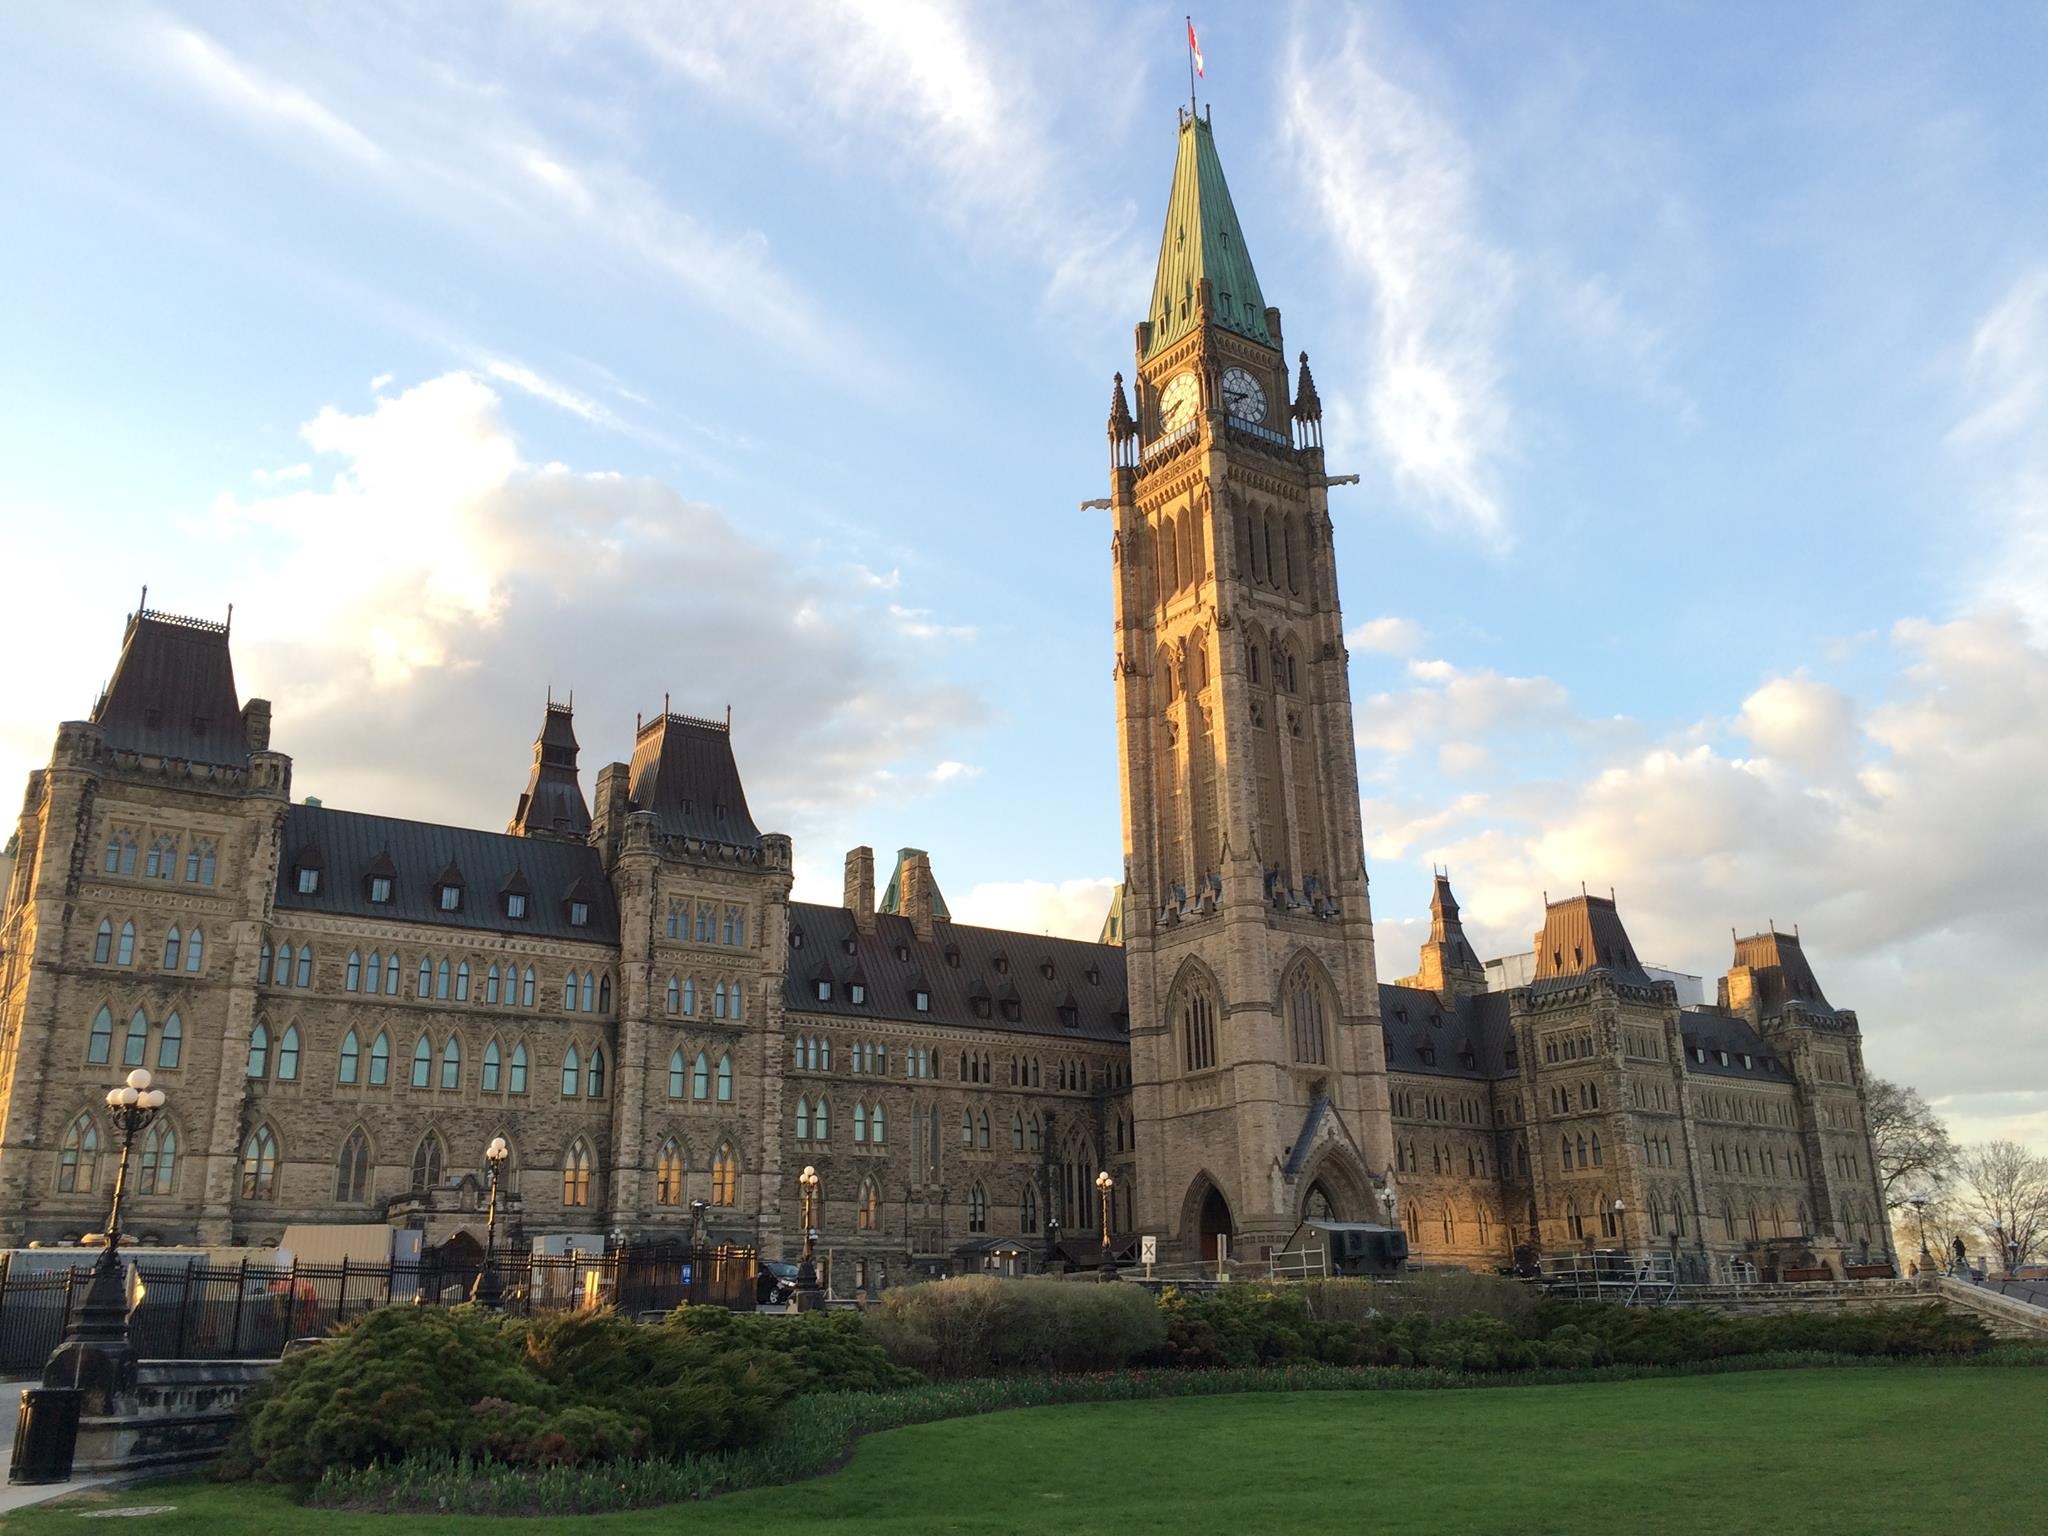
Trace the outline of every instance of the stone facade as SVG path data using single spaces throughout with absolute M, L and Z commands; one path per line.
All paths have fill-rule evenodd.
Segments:
M 954 923 L 922 851 L 903 850 L 878 904 L 873 852 L 852 851 L 839 906 L 793 902 L 791 842 L 753 823 L 730 724 L 668 711 L 637 723 L 629 759 L 601 767 L 585 802 L 572 714 L 550 701 L 506 832 L 440 827 L 291 801 L 291 759 L 272 747 L 269 705 L 236 693 L 227 628 L 138 608 L 110 685 L 88 719 L 60 724 L 49 765 L 30 776 L 0 918 L 0 1227 L 12 1241 L 74 1237 L 103 1220 L 113 1161 L 100 1097 L 129 1066 L 148 1066 L 171 1100 L 131 1171 L 130 1231 L 143 1241 L 266 1242 L 292 1223 L 433 1219 L 436 1238 L 473 1240 L 472 1201 L 421 1198 L 474 1175 L 492 1136 L 507 1137 L 522 1234 L 679 1236 L 692 1229 L 792 1252 L 801 1239 L 800 1170 L 821 1173 L 817 1225 L 840 1287 L 950 1269 L 1015 1266 L 1020 1250 L 1090 1263 L 1102 1246 L 1097 1171 L 1112 1173 L 1111 1233 L 1158 1235 L 1165 1258 L 1262 1257 L 1311 1217 L 1400 1222 L 1421 1259 L 1487 1265 L 1570 1246 L 1664 1247 L 1773 1265 L 1889 1250 L 1866 1124 L 1858 1022 L 1826 1001 L 1794 934 L 1741 939 L 1715 1007 L 1689 1008 L 1641 966 L 1611 899 L 1547 903 L 1530 984 L 1492 993 L 1443 878 L 1415 974 L 1382 984 L 1374 949 L 1319 404 L 1305 356 L 1290 381 L 1278 311 L 1263 304 L 1206 122 L 1185 121 L 1151 312 L 1138 330 L 1134 409 L 1119 377 L 1109 418 L 1112 591 L 1126 881 L 1098 944 Z

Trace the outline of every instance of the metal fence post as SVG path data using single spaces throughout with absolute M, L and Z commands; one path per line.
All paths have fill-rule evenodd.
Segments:
M 182 1279 L 178 1312 L 178 1320 L 174 1348 L 174 1358 L 184 1358 L 186 1354 L 192 1295 L 194 1271 L 197 1261 L 188 1258 Z
M 240 1331 L 246 1288 L 247 1261 L 245 1257 L 239 1262 L 228 1358 L 240 1358 Z
M 346 1292 L 348 1280 L 348 1260 L 345 1254 L 340 1265 L 339 1283 L 337 1289 L 337 1305 L 335 1323 L 337 1328 L 346 1322 Z

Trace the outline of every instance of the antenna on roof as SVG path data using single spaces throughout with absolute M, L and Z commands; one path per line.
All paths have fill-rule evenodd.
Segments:
M 726 727 L 729 734 L 732 718 L 732 707 L 729 701 L 726 707 Z
M 1581 889 L 1582 899 L 1588 895 L 1585 883 L 1582 878 L 1581 885 Z
M 552 687 L 550 681 L 546 686 L 546 697 L 545 701 L 548 707 L 552 707 Z
M 664 715 L 671 713 L 670 696 L 669 692 L 665 690 L 664 695 Z
M 224 627 L 225 632 L 231 634 L 233 610 L 233 605 L 231 602 L 227 608 L 227 612 L 226 623 Z
M 1610 884 L 1610 904 L 1614 903 L 1616 900 L 1615 888 Z

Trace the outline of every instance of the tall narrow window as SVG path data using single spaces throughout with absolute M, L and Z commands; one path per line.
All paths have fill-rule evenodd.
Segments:
M 246 1076 L 252 1079 L 262 1079 L 267 1075 L 269 1044 L 267 1027 L 260 1021 L 255 1024 L 250 1037 L 246 1063 Z
M 685 978 L 682 985 L 682 994 L 681 1013 L 687 1017 L 694 1017 L 696 1013 L 696 990 L 693 978 Z
M 708 1058 L 705 1053 L 699 1052 L 693 1064 L 691 1093 L 693 1100 L 701 1102 L 708 1100 L 710 1093 L 710 1072 Z
M 176 971 L 180 966 L 182 955 L 182 938 L 180 928 L 174 924 L 167 931 L 163 954 L 162 968 L 167 971 Z
M 714 1157 L 711 1172 L 712 1183 L 711 1204 L 718 1207 L 731 1207 L 737 1204 L 737 1162 L 731 1144 L 721 1144 Z
M 415 1089 L 426 1089 L 431 1085 L 432 1047 L 428 1035 L 423 1032 L 417 1039 L 413 1055 L 410 1084 Z
M 1020 1230 L 1026 1234 L 1035 1234 L 1039 1231 L 1038 1200 L 1035 1188 L 1029 1182 L 1023 1186 L 1020 1203 Z
M 314 957 L 311 946 L 301 946 L 297 960 L 295 975 L 295 986 L 302 988 L 311 986 Z
M 359 951 L 352 950 L 346 960 L 344 979 L 344 990 L 353 993 L 360 991 L 361 973 L 361 959 Z
M 288 1025 L 279 1042 L 277 1065 L 277 1077 L 279 1081 L 291 1081 L 297 1078 L 300 1049 L 300 1037 L 295 1025 Z
M 106 963 L 111 959 L 113 939 L 113 930 L 110 920 L 102 918 L 97 928 L 94 947 L 94 962 L 102 964 Z
M 568 1148 L 563 1157 L 563 1205 L 570 1207 L 583 1207 L 589 1205 L 592 1165 L 592 1156 L 588 1143 L 579 1137 Z
M 515 1046 L 509 1063 L 508 1078 L 509 1093 L 522 1096 L 527 1091 L 528 1059 L 526 1046 L 521 1042 Z
M 581 1082 L 581 1059 L 576 1048 L 572 1045 L 567 1048 L 563 1060 L 561 1082 L 561 1092 L 564 1097 L 575 1097 L 579 1095 Z
M 400 991 L 401 959 L 399 953 L 395 950 L 385 958 L 384 991 L 387 995 L 398 996 Z
M 863 1231 L 873 1231 L 877 1229 L 879 1210 L 879 1192 L 872 1178 L 863 1180 L 860 1190 L 857 1209 L 857 1229 Z
M 609 1014 L 611 1010 L 611 982 L 608 974 L 599 978 L 597 1006 L 600 1013 Z
M 470 966 L 466 959 L 457 966 L 455 978 L 454 998 L 458 1001 L 465 1001 L 469 1000 Z
M 572 970 L 566 974 L 563 989 L 563 1011 L 575 1011 L 577 1007 L 578 983 L 577 973 Z
M 603 1097 L 605 1076 L 605 1058 L 601 1047 L 593 1047 L 589 1060 L 587 1075 L 587 1085 L 588 1097 L 595 1099 Z
M 722 981 L 715 985 L 713 993 L 713 1019 L 722 1019 L 726 1018 L 726 987 Z
M 531 967 L 527 967 L 523 972 L 521 980 L 521 1005 L 530 1008 L 534 1006 L 536 989 L 535 974 Z
M 681 1047 L 677 1046 L 672 1051 L 668 1067 L 668 1097 L 672 1100 L 681 1100 L 685 1095 L 685 1083 L 687 1074 L 686 1061 Z
M 722 1055 L 718 1064 L 717 1075 L 717 1102 L 724 1103 L 731 1102 L 733 1097 L 733 1069 L 730 1055 Z
M 821 1098 L 816 1107 L 813 1118 L 814 1139 L 820 1141 L 829 1141 L 829 1108 L 828 1101 Z
M 658 1205 L 675 1206 L 681 1204 L 684 1178 L 683 1160 L 680 1148 L 674 1138 L 668 1138 L 662 1144 L 657 1155 L 656 1199 Z
M 489 1005 L 497 1005 L 500 1000 L 500 980 L 499 967 L 495 962 L 487 968 L 485 988 L 485 1002 Z
M 444 958 L 437 963 L 434 995 L 439 1000 L 447 1000 L 450 995 L 451 970 L 449 962 Z
M 135 938 L 135 929 L 132 921 L 124 921 L 119 933 L 119 938 L 116 953 L 116 964 L 126 966 L 133 964 Z
M 680 1008 L 680 985 L 677 977 L 672 975 L 668 980 L 666 992 L 666 1003 L 667 1011 L 672 1015 L 678 1013 Z
M 182 1021 L 179 1013 L 174 1010 L 168 1015 L 160 1032 L 157 1050 L 157 1066 L 159 1070 L 172 1070 L 180 1067 L 182 1052 Z
M 501 1086 L 501 1052 L 499 1042 L 494 1038 L 487 1043 L 482 1061 L 480 1087 L 483 1092 L 494 1093 L 499 1091 Z
M 431 957 L 422 956 L 419 965 L 415 996 L 421 1000 L 428 1000 L 432 994 L 433 967 Z
M 1308 966 L 1304 964 L 1297 972 L 1289 1001 L 1293 1056 L 1298 1064 L 1319 1065 L 1326 1063 L 1324 1011 L 1321 993 Z
M 410 1189 L 420 1191 L 432 1189 L 440 1184 L 444 1159 L 444 1148 L 438 1135 L 430 1130 L 416 1147 L 410 1170 Z
M 103 1005 L 94 1016 L 89 1034 L 87 1060 L 89 1064 L 105 1064 L 110 1058 L 113 1026 L 110 1010 Z
M 278 1159 L 278 1142 L 268 1124 L 259 1126 L 244 1140 L 240 1197 L 246 1200 L 274 1198 L 276 1190 L 276 1171 Z
M 585 972 L 581 979 L 581 1012 L 595 1012 L 594 973 Z
M 289 943 L 284 943 L 276 952 L 275 960 L 270 979 L 274 985 L 287 986 L 291 985 L 295 953 L 294 947 Z
M 461 1065 L 461 1046 L 458 1037 L 451 1034 L 444 1044 L 441 1060 L 440 1086 L 443 1091 L 451 1091 L 460 1087 Z
M 352 1027 L 346 1033 L 340 1047 L 338 1082 L 345 1085 L 355 1084 L 358 1080 L 360 1050 L 359 1037 Z
M 1185 1067 L 1190 1071 L 1206 1070 L 1215 1066 L 1216 1058 L 1213 1011 L 1206 994 L 1196 993 L 1188 998 L 1183 1008 L 1183 1034 Z
M 869 1135 L 871 1144 L 879 1146 L 885 1144 L 885 1121 L 883 1105 L 878 1100 L 873 1107 L 870 1117 Z
M 148 1021 L 143 1011 L 138 1009 L 131 1017 L 124 1042 L 121 1064 L 128 1067 L 137 1067 L 143 1065 L 146 1058 L 148 1031 Z
M 363 992 L 374 996 L 381 991 L 382 957 L 378 952 L 373 951 L 369 957 L 364 979 Z
M 68 1126 L 61 1145 L 57 1188 L 62 1193 L 94 1193 L 97 1188 L 99 1152 L 98 1128 L 90 1115 L 81 1114 Z
M 807 1098 L 800 1096 L 795 1109 L 795 1135 L 798 1140 L 809 1140 L 811 1133 L 811 1122 L 809 1102 Z
M 152 1125 L 143 1138 L 139 1171 L 139 1193 L 143 1195 L 169 1195 L 173 1189 L 177 1151 L 177 1137 L 174 1127 L 160 1119 Z
M 345 1139 L 337 1165 L 336 1184 L 336 1201 L 347 1204 L 361 1203 L 367 1196 L 369 1187 L 370 1151 L 366 1135 L 360 1128 L 355 1128 Z
M 985 1233 L 987 1229 L 987 1197 L 984 1187 L 978 1183 L 970 1190 L 968 1206 L 968 1228 L 971 1233 Z

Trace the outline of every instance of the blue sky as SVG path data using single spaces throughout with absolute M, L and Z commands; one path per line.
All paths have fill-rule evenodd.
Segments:
M 955 909 L 982 920 L 1092 933 L 1119 862 L 1106 567 L 1103 416 L 1149 286 L 1185 81 L 1178 9 L 906 4 L 666 5 L 18 7 L 0 77 L 0 505 L 14 617 L 51 640 L 0 703 L 0 776 L 17 784 L 105 677 L 133 600 L 213 616 L 233 602 L 242 686 L 273 699 L 298 792 L 391 812 L 496 825 L 516 798 L 545 689 L 575 689 L 587 787 L 660 704 L 733 717 L 757 818 L 796 836 L 803 894 L 832 900 L 846 846 L 926 846 Z M 2048 806 L 2048 110 L 2038 86 L 2048 22 L 2034 7 L 1313 6 L 1198 14 L 1218 143 L 1261 281 L 1327 401 L 1331 468 L 1364 477 L 1335 507 L 1383 973 L 1409 968 L 1431 863 L 1448 862 L 1483 940 L 1524 948 L 1545 891 L 1614 885 L 1641 949 L 1709 978 L 1728 962 L 1727 928 L 1799 921 L 1830 992 L 1862 1013 L 1873 1067 L 1936 1093 L 1964 1131 L 2048 1139 Z

